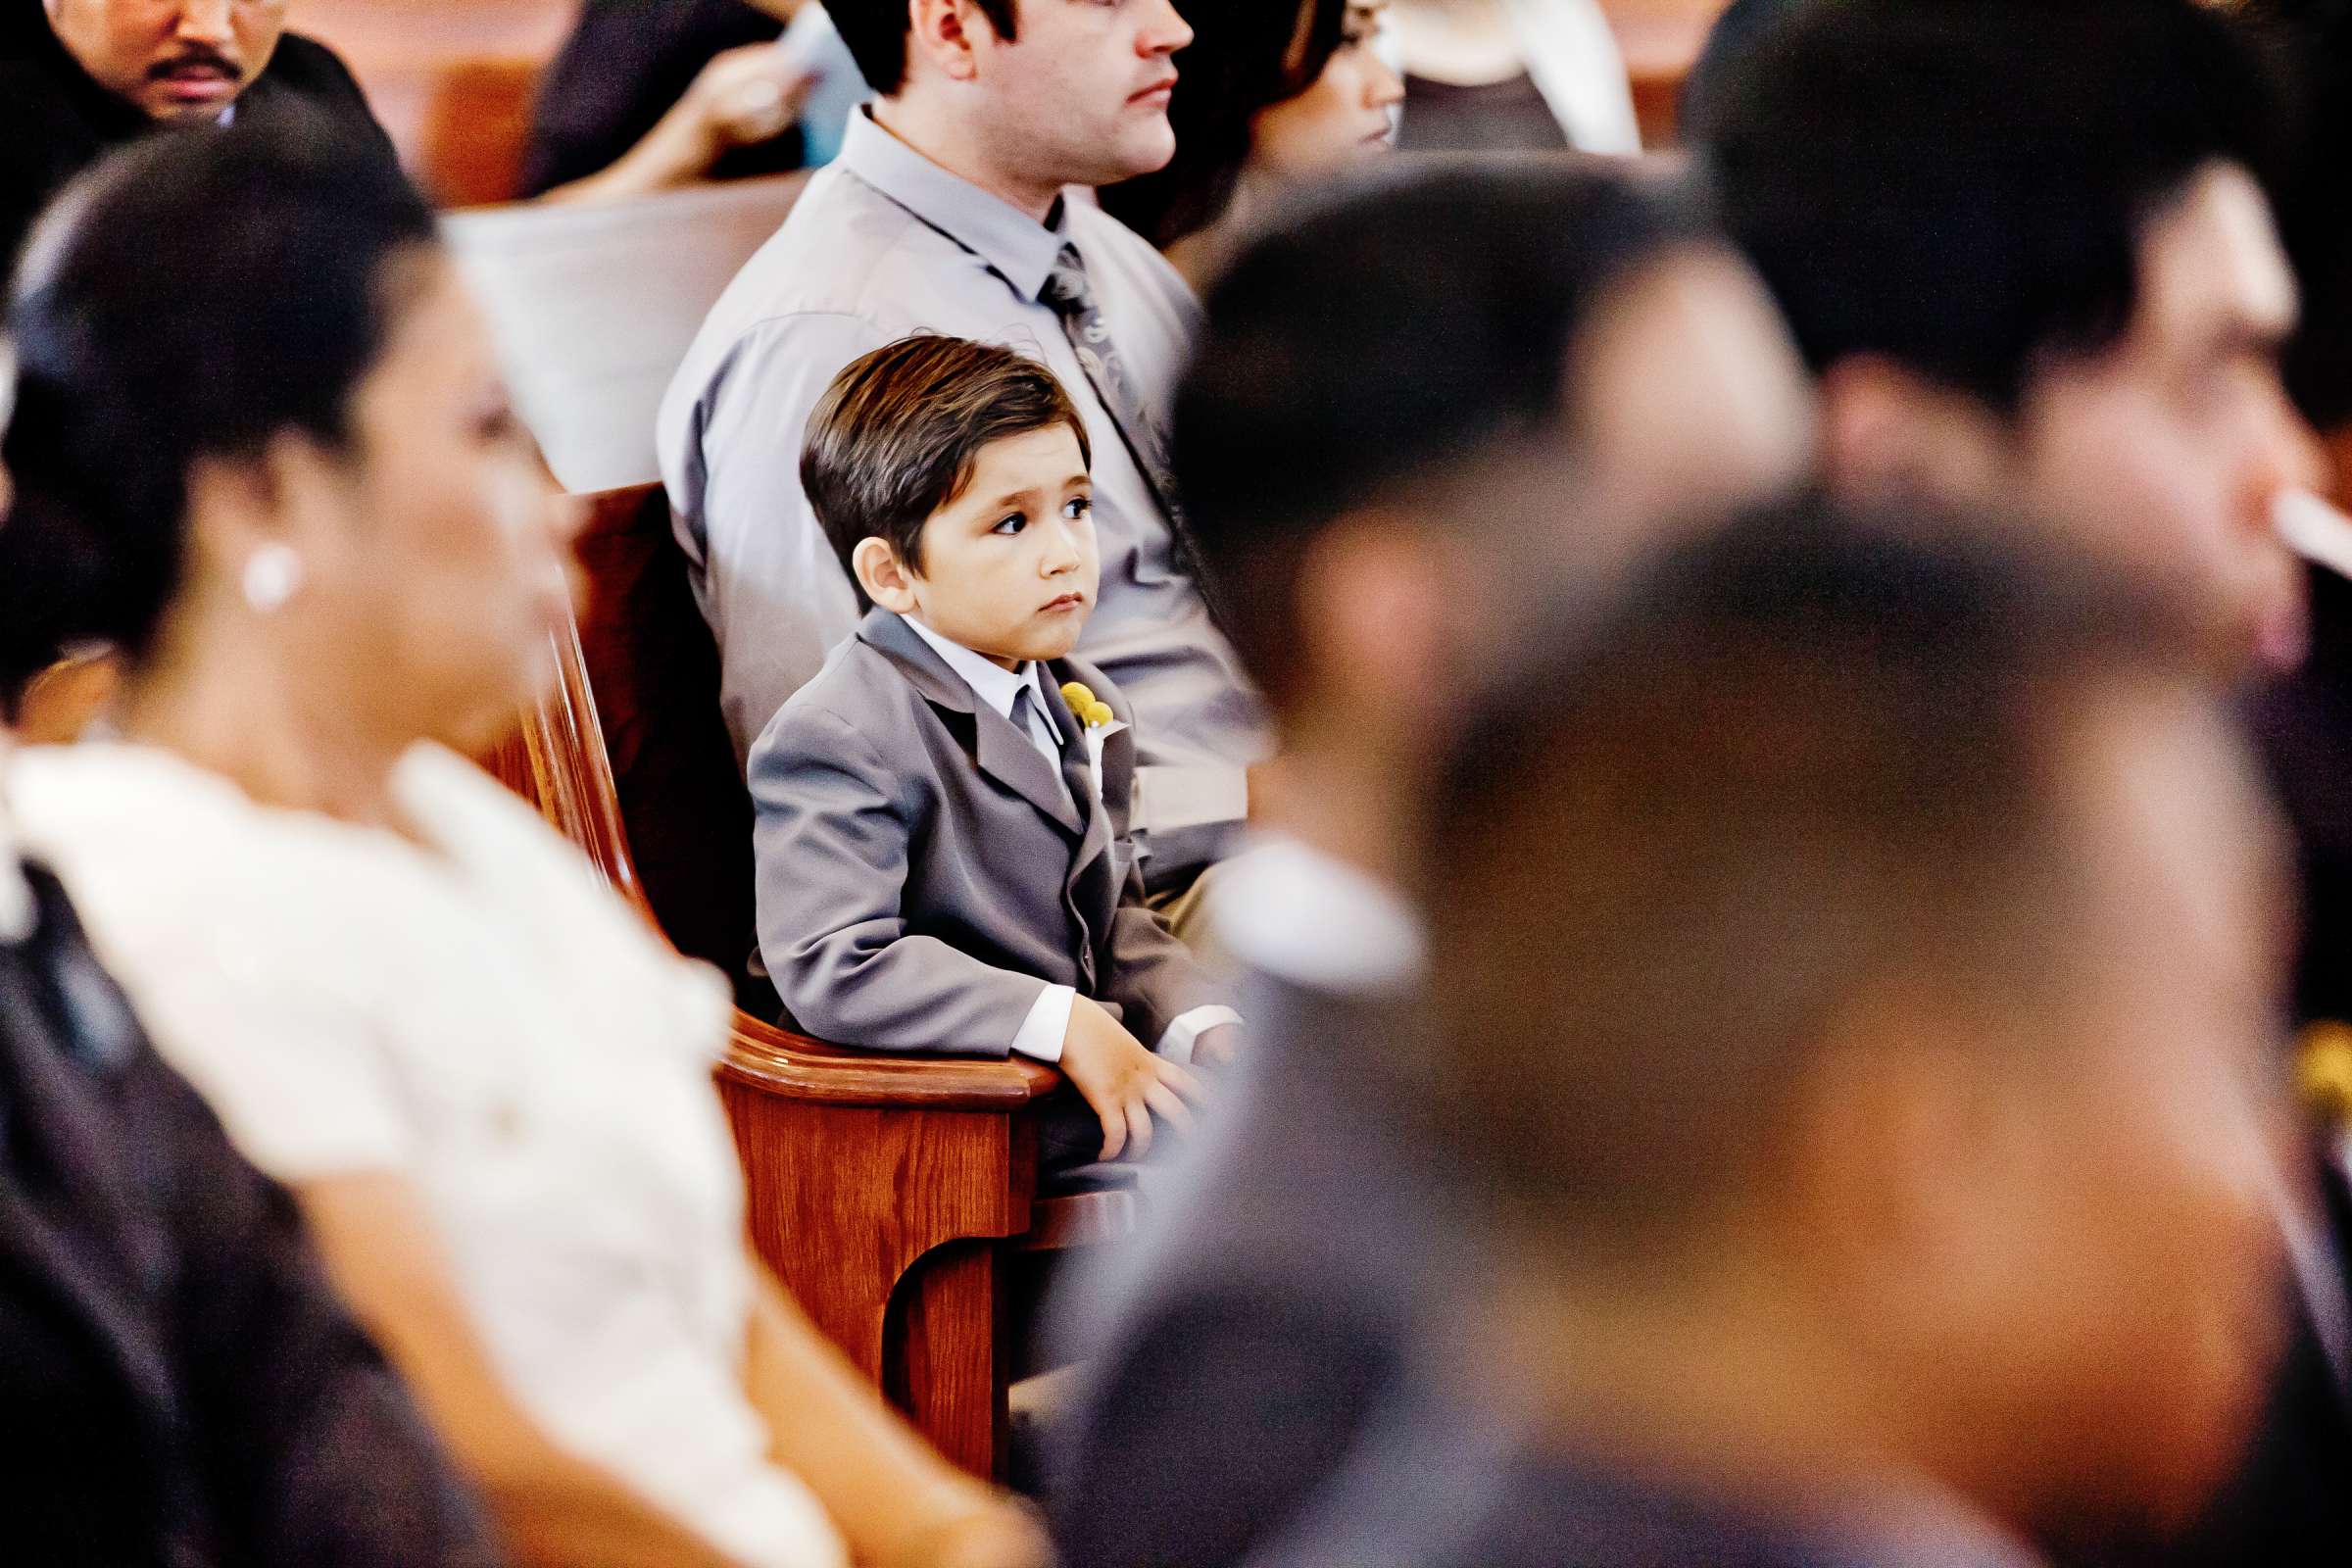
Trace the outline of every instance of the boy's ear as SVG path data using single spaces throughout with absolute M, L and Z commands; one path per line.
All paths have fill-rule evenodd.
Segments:
M 867 596 L 877 606 L 903 615 L 912 613 L 918 608 L 910 573 L 892 545 L 881 537 L 868 535 L 857 545 L 852 554 L 852 570 Z

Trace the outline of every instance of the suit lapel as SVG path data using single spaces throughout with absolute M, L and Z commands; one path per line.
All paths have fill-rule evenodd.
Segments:
M 1063 772 L 1073 798 L 1083 803 L 1086 828 L 1065 886 L 1071 907 L 1091 930 L 1104 935 L 1119 896 L 1119 870 L 1112 853 L 1115 818 L 1107 807 L 1110 793 L 1097 788 L 1083 722 L 1064 703 L 1056 710 L 1062 738 Z M 1047 674 L 1058 697 L 1060 685 L 1075 679 L 1098 693 L 1109 690 L 1107 681 L 1092 669 L 1070 660 L 1048 666 Z M 1104 748 L 1104 786 L 1116 784 L 1109 765 L 1131 731 L 1107 738 Z
M 970 686 L 946 665 L 899 616 L 878 608 L 867 614 L 858 631 L 858 637 L 884 655 L 932 706 L 964 716 L 971 725 L 974 763 L 981 771 L 1023 798 L 1074 837 L 1084 835 L 1084 822 L 1054 768 L 1011 723 L 1008 717 L 979 703 Z

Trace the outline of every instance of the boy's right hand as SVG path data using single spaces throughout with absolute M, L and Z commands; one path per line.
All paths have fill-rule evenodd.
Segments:
M 1190 1126 L 1190 1102 L 1198 1103 L 1202 1092 L 1197 1079 L 1183 1067 L 1151 1053 L 1100 1004 L 1083 996 L 1074 999 L 1060 1062 L 1064 1074 L 1099 1116 L 1105 1134 L 1102 1159 L 1115 1159 L 1131 1141 L 1138 1157 L 1148 1151 L 1152 1140 L 1152 1112 L 1180 1126 Z

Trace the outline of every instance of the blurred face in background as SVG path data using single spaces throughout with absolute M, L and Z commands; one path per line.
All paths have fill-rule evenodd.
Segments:
M 2123 338 L 2100 354 L 2059 360 L 2029 383 L 2019 417 L 2021 481 L 2039 509 L 2074 520 L 2094 548 L 2180 591 L 2187 602 L 2204 608 L 2219 649 L 2233 661 L 2291 667 L 2306 652 L 2301 569 L 2276 532 L 2272 507 L 2281 489 L 2319 482 L 2314 439 L 2282 389 L 2278 355 L 2296 320 L 2296 288 L 2264 198 L 2251 176 L 2235 166 L 2215 164 L 2143 227 L 2137 307 Z
M 352 395 L 349 450 L 331 453 L 313 446 L 286 461 L 284 533 L 303 559 L 302 588 L 278 613 L 321 692 L 389 745 L 428 738 L 471 754 L 503 735 L 554 672 L 551 634 L 563 626 L 570 607 L 569 545 L 574 523 L 510 403 L 478 313 L 438 251 L 418 251 L 392 264 L 395 318 L 380 360 Z
M 1319 75 L 1298 95 L 1260 110 L 1251 122 L 1251 163 L 1284 178 L 1295 179 L 1324 173 L 1388 150 L 1392 144 L 1392 110 L 1404 98 L 1403 80 L 1375 48 L 1389 0 L 1350 0 L 1346 9 L 1340 42 Z M 1312 1 L 1301 9 L 1290 69 L 1296 70 L 1304 58 L 1315 9 Z
M 286 0 L 43 0 L 51 24 L 67 50 L 97 83 L 158 121 L 218 119 L 268 66 L 285 26 Z
M 1576 346 L 1570 420 L 1592 459 L 1578 509 L 1591 516 L 1669 519 L 1708 516 L 1789 490 L 1809 473 L 1814 444 L 1815 396 L 1810 377 L 1775 305 L 1748 266 L 1726 247 L 1692 243 L 1676 248 L 1618 283 L 1605 295 Z
M 2067 843 L 2063 953 L 1989 1013 L 2014 1048 L 1974 1051 L 1976 1090 L 1946 1094 L 1942 1212 L 1955 1223 L 1930 1247 L 1907 1235 L 1906 1251 L 1939 1261 L 1909 1281 L 1904 1316 L 1918 1336 L 1889 1359 L 1917 1370 L 1920 1403 L 1944 1405 L 1942 1441 L 1967 1445 L 1970 1430 L 2003 1435 L 1974 1458 L 1973 1494 L 2010 1501 L 2013 1523 L 2061 1540 L 2122 1526 L 2179 1528 L 2230 1469 L 2260 1408 L 2278 1341 L 2286 1107 L 2275 1012 L 2286 883 L 2272 821 L 2241 747 L 2204 695 L 2154 677 L 2095 697 L 2057 762 Z
M 2259 187 L 2239 166 L 2214 162 L 2140 224 L 2132 313 L 2113 341 L 2088 349 L 2045 348 L 2025 378 L 2014 409 L 2003 412 L 1896 368 L 1879 356 L 1857 355 L 1826 370 L 1833 480 L 1871 493 L 1921 494 L 1978 511 L 2009 512 L 2171 596 L 2193 612 L 2217 667 L 2288 666 L 2301 661 L 2306 643 L 2302 570 L 2277 533 L 2273 508 L 2283 491 L 2319 481 L 2317 446 L 2283 390 L 2278 354 L 2297 320 L 2296 287 Z
M 1602 287 L 1571 348 L 1560 430 L 1470 466 L 1436 505 L 1462 521 L 1427 531 L 1416 551 L 1363 551 L 1343 528 L 1301 580 L 1316 663 L 1341 690 L 1325 704 L 1353 727 L 1370 728 L 1374 711 L 1413 733 L 1452 709 L 1462 678 L 1532 625 L 1547 625 L 1604 602 L 1642 556 L 1740 506 L 1762 501 L 1799 485 L 1810 471 L 1814 448 L 1814 390 L 1778 311 L 1746 265 L 1723 245 L 1688 242 L 1659 252 Z

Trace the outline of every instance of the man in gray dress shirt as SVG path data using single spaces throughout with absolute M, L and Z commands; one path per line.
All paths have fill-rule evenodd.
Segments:
M 712 311 L 663 401 L 657 433 L 662 466 L 702 607 L 720 648 L 724 716 L 741 758 L 774 712 L 857 625 L 856 597 L 804 497 L 799 468 L 808 415 L 834 375 L 856 357 L 918 329 L 1009 344 L 1042 358 L 1073 395 L 1090 428 L 1102 570 L 1101 601 L 1080 648 L 1135 704 L 1140 760 L 1131 816 L 1152 893 L 1181 891 L 1221 849 L 1246 808 L 1245 769 L 1263 750 L 1259 704 L 1196 583 L 1165 475 L 1159 396 L 1178 368 L 1197 309 L 1183 281 L 1148 244 L 1068 187 L 1107 183 L 1161 167 L 1174 152 L 1165 107 L 1189 29 L 1167 0 L 1092 7 L 1059 0 L 836 0 L 829 10 L 879 99 L 853 121 L 839 160 L 815 176 L 783 228 L 751 260 Z

